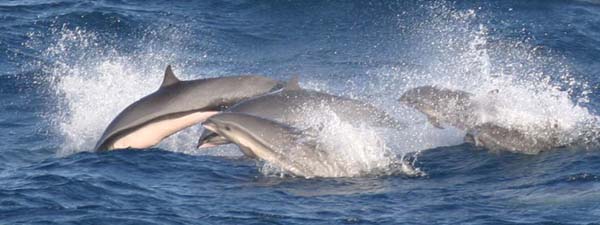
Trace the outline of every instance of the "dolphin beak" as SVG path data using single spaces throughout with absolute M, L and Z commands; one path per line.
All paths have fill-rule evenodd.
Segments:
M 212 137 L 217 136 L 217 134 L 213 132 L 208 132 L 204 131 L 198 141 L 197 148 L 205 148 L 217 146 L 216 144 L 211 144 L 213 143 L 208 142 Z M 205 128 L 210 130 L 210 129 L 205 126 Z M 203 125 L 204 127 L 204 124 Z

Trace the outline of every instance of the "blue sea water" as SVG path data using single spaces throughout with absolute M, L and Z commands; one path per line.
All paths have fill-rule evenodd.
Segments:
M 538 136 L 536 126 L 551 121 L 561 127 L 560 139 L 596 134 L 600 95 L 600 1 L 252 1 L 153 1 L 119 0 L 78 1 L 72 0 L 1 0 L 0 5 L 0 199 L 0 224 L 600 224 L 600 151 L 596 148 L 559 148 L 533 155 L 491 151 L 463 143 L 461 131 L 450 128 L 441 130 L 431 127 L 420 113 L 400 105 L 396 100 L 406 89 L 420 85 L 435 84 L 483 95 L 499 89 L 499 97 L 489 103 L 503 106 L 493 122 L 513 126 L 525 126 Z M 306 179 L 273 172 L 268 165 L 242 157 L 233 145 L 204 151 L 194 148 L 202 127 L 196 126 L 171 137 L 154 149 L 90 152 L 106 125 L 127 105 L 158 88 L 166 64 L 172 64 L 177 75 L 186 79 L 244 74 L 259 74 L 282 80 L 299 74 L 301 86 L 367 101 L 387 110 L 409 126 L 400 131 L 369 132 L 335 123 L 330 139 L 343 161 L 366 173 Z M 390 158 L 405 158 L 412 166 L 400 173 L 381 171 Z

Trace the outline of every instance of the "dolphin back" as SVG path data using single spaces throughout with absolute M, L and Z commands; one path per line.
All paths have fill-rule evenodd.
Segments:
M 385 111 L 377 108 L 368 103 L 348 98 L 310 90 L 285 90 L 278 92 L 243 101 L 231 107 L 228 111 L 251 114 L 281 122 L 287 124 L 297 124 L 310 119 L 326 110 L 333 112 L 343 120 L 354 124 L 364 122 L 371 126 L 386 127 L 397 127 L 401 124 Z

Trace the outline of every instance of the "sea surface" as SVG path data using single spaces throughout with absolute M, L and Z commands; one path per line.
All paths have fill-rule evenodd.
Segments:
M 600 1 L 515 0 L 489 1 L 241 1 L 43 0 L 0 0 L 0 224 L 600 224 L 600 147 L 557 148 L 534 155 L 486 150 L 463 142 L 464 132 L 453 128 L 435 129 L 420 113 L 397 102 L 404 91 L 420 85 L 434 85 L 467 91 L 481 97 L 494 92 L 495 98 L 483 102 L 501 109 L 487 119 L 498 124 L 529 130 L 532 135 L 545 135 L 549 123 L 563 140 L 597 135 L 600 95 Z M 298 74 L 302 87 L 363 100 L 391 113 L 407 126 L 400 130 L 384 130 L 349 126 L 324 111 L 307 117 L 328 122 L 323 138 L 346 164 L 358 170 L 309 179 L 284 173 L 267 164 L 243 157 L 234 145 L 202 150 L 194 148 L 202 129 L 198 125 L 170 137 L 153 149 L 91 152 L 106 125 L 126 106 L 159 88 L 166 65 L 170 64 L 179 78 L 191 79 L 256 73 L 284 81 Z M 390 162 L 403 162 L 400 168 L 389 166 Z

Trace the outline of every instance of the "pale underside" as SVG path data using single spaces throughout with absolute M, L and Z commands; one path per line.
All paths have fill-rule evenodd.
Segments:
M 156 145 L 164 139 L 177 132 L 186 128 L 205 121 L 209 117 L 218 113 L 218 111 L 205 111 L 201 112 L 194 112 L 175 117 L 154 121 L 144 125 L 125 135 L 115 140 L 109 149 L 138 148 L 148 148 Z

